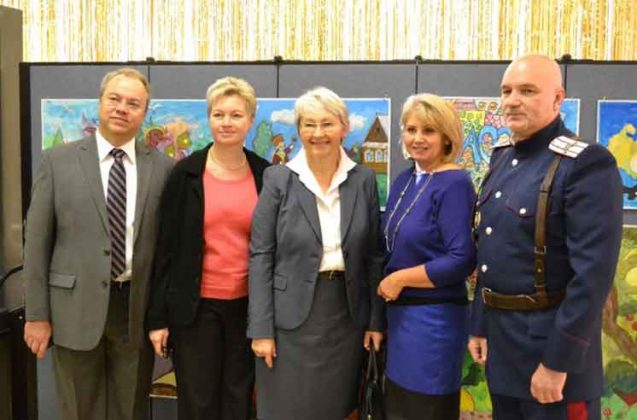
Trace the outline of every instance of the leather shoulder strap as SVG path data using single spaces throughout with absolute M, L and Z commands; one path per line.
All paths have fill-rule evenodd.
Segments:
M 534 251 L 535 257 L 535 287 L 538 300 L 542 300 L 542 302 L 548 304 L 548 299 L 546 290 L 545 275 L 546 236 L 546 225 L 549 208 L 549 198 L 553 182 L 562 157 L 558 153 L 552 161 L 542 182 L 540 188 L 537 206 L 535 225 L 535 247 Z

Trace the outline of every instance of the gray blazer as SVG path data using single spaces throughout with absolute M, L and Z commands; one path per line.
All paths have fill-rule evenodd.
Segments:
M 321 231 L 315 195 L 300 182 L 298 174 L 283 166 L 272 166 L 264 171 L 263 188 L 253 218 L 250 248 L 249 281 L 249 311 L 248 336 L 252 338 L 274 338 L 275 328 L 292 329 L 302 324 L 310 314 L 322 251 Z M 371 169 L 358 165 L 348 172 L 347 179 L 340 186 L 342 252 L 345 262 L 345 277 L 349 312 L 356 325 L 369 330 L 380 331 L 384 330 L 384 304 L 375 292 L 382 275 L 383 257 L 379 232 L 379 220 L 380 216 L 375 175 Z
M 51 320 L 54 343 L 75 350 L 89 350 L 95 348 L 102 336 L 106 320 L 110 291 L 111 247 L 106 205 L 99 167 L 96 139 L 91 137 L 45 151 L 33 185 L 31 201 L 27 217 L 24 263 L 24 274 L 26 281 L 26 317 L 28 321 Z M 137 191 L 134 230 L 134 242 L 129 312 L 129 336 L 132 344 L 140 346 L 145 337 L 143 325 L 148 295 L 148 285 L 157 233 L 157 210 L 164 183 L 174 161 L 136 142 Z

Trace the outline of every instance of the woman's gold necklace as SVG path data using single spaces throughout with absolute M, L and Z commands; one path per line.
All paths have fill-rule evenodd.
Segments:
M 230 166 L 223 164 L 216 158 L 213 147 L 211 147 L 209 153 L 211 160 L 220 168 L 226 171 L 233 172 L 231 171 L 236 171 L 243 168 L 246 165 L 247 161 L 245 154 L 243 154 L 243 157 L 242 162 L 235 166 Z

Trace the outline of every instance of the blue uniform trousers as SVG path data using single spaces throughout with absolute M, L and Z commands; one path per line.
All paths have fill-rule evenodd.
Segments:
M 495 394 L 491 394 L 491 398 L 493 407 L 493 420 L 597 420 L 601 418 L 600 399 L 588 401 L 576 402 L 560 402 L 548 404 L 541 404 L 536 401 L 511 397 Z

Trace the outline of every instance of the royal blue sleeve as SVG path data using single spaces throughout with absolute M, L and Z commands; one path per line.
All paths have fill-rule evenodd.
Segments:
M 430 280 L 437 287 L 449 286 L 464 281 L 475 267 L 475 249 L 471 234 L 471 224 L 472 210 L 475 199 L 475 193 L 470 178 L 463 172 L 462 176 L 451 182 L 439 197 L 439 207 L 437 213 L 438 226 L 446 253 L 426 263 L 426 270 Z

